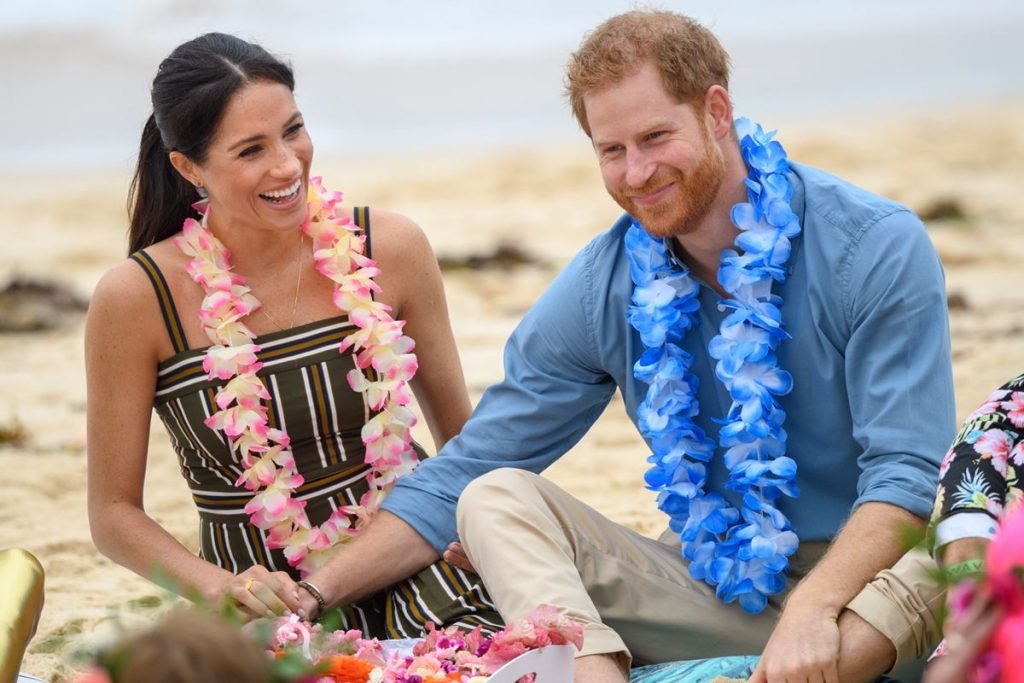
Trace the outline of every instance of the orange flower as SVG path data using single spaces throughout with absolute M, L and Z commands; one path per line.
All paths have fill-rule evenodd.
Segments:
M 423 683 L 461 683 L 462 679 L 461 674 L 457 671 L 446 674 L 444 673 L 438 673 L 427 676 L 423 678 Z
M 329 666 L 325 674 L 337 683 L 368 683 L 370 673 L 374 667 L 370 663 L 350 655 L 340 655 L 331 657 L 328 661 Z

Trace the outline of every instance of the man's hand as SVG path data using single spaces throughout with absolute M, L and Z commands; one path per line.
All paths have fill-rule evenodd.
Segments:
M 892 567 L 905 552 L 904 535 L 907 528 L 923 527 L 924 522 L 908 511 L 886 503 L 865 502 L 854 511 L 821 560 L 791 592 L 754 673 L 750 679 L 750 683 L 839 682 L 838 671 L 844 669 L 844 680 L 873 680 L 886 671 L 885 662 L 878 658 L 860 656 L 867 644 L 874 648 L 882 635 L 868 624 L 866 639 L 864 631 L 843 638 L 844 662 L 839 662 L 841 641 L 838 616 L 850 602 L 881 569 Z
M 748 683 L 790 683 L 794 682 L 825 683 L 839 683 L 838 666 L 840 639 L 837 617 L 820 608 L 792 605 L 784 610 Z

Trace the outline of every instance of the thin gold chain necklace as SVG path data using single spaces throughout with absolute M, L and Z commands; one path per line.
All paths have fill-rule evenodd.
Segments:
M 302 263 L 304 236 L 300 231 L 299 242 L 299 248 L 297 262 L 298 272 L 290 321 L 287 328 L 270 315 L 265 306 L 261 305 L 260 310 L 265 317 L 279 330 L 289 329 L 295 326 L 297 307 L 301 286 L 303 269 Z

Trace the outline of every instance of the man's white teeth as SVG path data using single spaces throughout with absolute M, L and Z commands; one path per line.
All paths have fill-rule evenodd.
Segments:
M 301 179 L 297 179 L 293 185 L 283 190 L 271 192 L 261 193 L 261 196 L 270 199 L 278 199 L 290 196 L 294 194 L 299 190 L 301 183 Z

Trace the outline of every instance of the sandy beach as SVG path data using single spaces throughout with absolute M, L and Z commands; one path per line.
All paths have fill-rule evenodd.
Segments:
M 1024 101 L 994 101 L 888 118 L 779 128 L 791 158 L 815 165 L 902 202 L 923 214 L 943 263 L 952 304 L 950 309 L 958 414 L 961 418 L 1002 381 L 1024 370 L 1024 288 L 1015 285 L 1024 261 L 1024 209 L 1018 190 L 1024 183 Z M 320 160 L 319 169 L 330 185 L 344 188 L 349 202 L 392 208 L 413 217 L 424 229 L 439 256 L 452 259 L 491 253 L 499 243 L 516 246 L 535 262 L 509 268 L 449 269 L 445 276 L 453 326 L 473 399 L 501 376 L 501 346 L 519 318 L 572 255 L 620 213 L 601 187 L 596 164 L 581 137 L 571 145 L 490 155 L 484 150 L 454 156 L 375 159 Z M 25 440 L 0 447 L 6 494 L 0 500 L 0 548 L 22 546 L 39 557 L 46 570 L 46 604 L 39 631 L 23 663 L 23 671 L 54 681 L 64 681 L 69 671 L 62 659 L 67 637 L 90 631 L 113 610 L 149 605 L 163 593 L 158 588 L 98 555 L 90 539 L 85 507 L 85 400 L 81 315 L 68 314 L 57 330 L 0 335 L 0 359 L 4 380 L 0 401 L 0 426 L 22 426 Z M 17 276 L 58 280 L 86 299 L 101 273 L 124 257 L 126 176 L 116 174 L 49 177 L 44 185 L 19 177 L 1 178 L 6 216 L 0 224 L 0 283 Z M 665 523 L 642 484 L 646 450 L 616 398 L 591 432 L 546 475 L 617 521 L 656 536 Z M 145 497 L 148 512 L 190 548 L 196 546 L 196 515 L 161 424 L 153 424 Z M 427 445 L 430 437 L 421 425 L 416 436 Z M 920 429 L 928 429 L 928 413 L 923 409 Z

